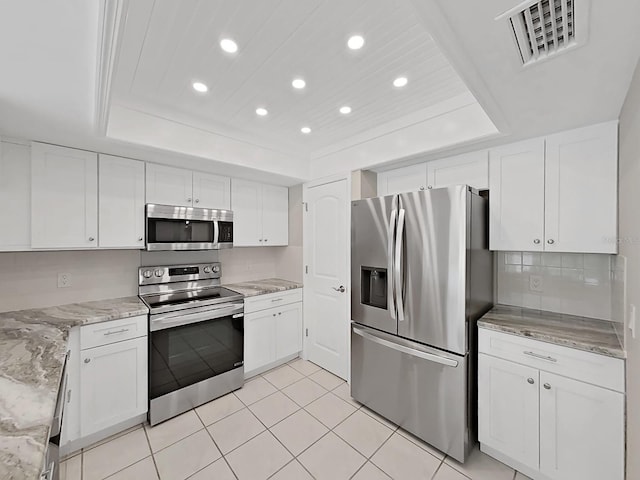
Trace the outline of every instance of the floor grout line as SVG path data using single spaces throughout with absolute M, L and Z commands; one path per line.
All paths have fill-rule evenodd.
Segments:
M 144 432 L 146 437 L 149 448 L 156 473 L 158 477 L 158 479 L 161 479 L 160 474 L 158 468 L 153 450 L 148 436 L 148 433 L 145 427 L 143 427 Z

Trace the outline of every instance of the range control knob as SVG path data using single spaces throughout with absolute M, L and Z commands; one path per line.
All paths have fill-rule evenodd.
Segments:
M 145 270 L 143 273 L 144 278 L 148 278 L 147 279 L 152 277 L 153 273 L 151 270 Z
M 211 268 L 209 266 L 205 266 L 203 270 L 204 270 L 204 273 L 209 273 L 211 272 Z
M 159 269 L 155 270 L 155 276 L 158 277 L 162 277 L 164 273 L 164 270 L 162 269 Z
M 212 272 L 217 273 L 221 272 L 220 271 L 220 267 L 217 265 L 215 265 L 211 267 L 212 271 Z

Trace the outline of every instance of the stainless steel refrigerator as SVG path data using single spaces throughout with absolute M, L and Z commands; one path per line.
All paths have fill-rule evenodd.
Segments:
M 493 306 L 493 261 L 488 246 L 488 201 L 466 185 L 444 188 L 368 199 L 352 202 L 351 259 L 352 264 L 351 395 L 364 405 L 459 461 L 464 462 L 475 441 L 477 420 L 476 367 L 476 320 Z

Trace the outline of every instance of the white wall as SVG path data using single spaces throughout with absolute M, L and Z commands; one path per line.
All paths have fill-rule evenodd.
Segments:
M 517 252 L 497 252 L 497 303 L 557 312 L 566 314 L 621 321 L 619 317 L 614 317 L 612 300 L 614 292 L 612 281 L 616 265 L 615 256 L 598 254 L 572 254 Z M 531 288 L 530 279 L 532 275 L 541 277 L 542 283 L 542 291 L 538 292 Z
M 107 250 L 101 251 L 18 252 L 8 252 L 0 253 L 0 311 L 8 311 L 119 297 L 137 295 L 137 270 L 140 263 L 140 252 L 136 250 Z M 65 288 L 57 288 L 57 273 L 70 273 L 72 286 Z
M 627 266 L 626 299 L 627 307 L 632 304 L 640 308 L 640 218 L 638 211 L 640 200 L 640 66 L 636 68 L 631 86 L 621 112 L 619 134 L 619 220 L 620 254 L 626 258 Z M 640 334 L 634 339 L 627 335 L 627 479 L 640 479 L 640 457 L 637 453 L 640 449 Z

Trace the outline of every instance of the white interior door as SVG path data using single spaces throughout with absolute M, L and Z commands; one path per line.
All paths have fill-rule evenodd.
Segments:
M 309 269 L 305 275 L 304 304 L 305 338 L 305 355 L 311 361 L 342 378 L 347 379 L 349 370 L 349 286 L 349 190 L 346 178 L 336 181 L 315 186 L 307 186 L 304 191 L 307 208 L 304 215 L 304 248 L 305 266 Z

